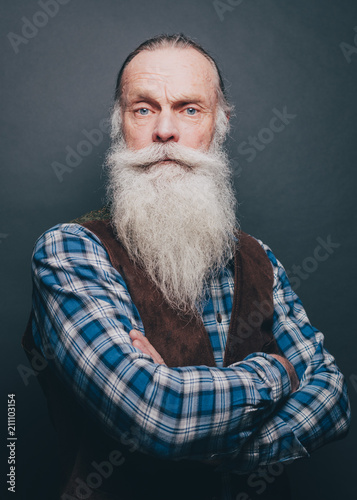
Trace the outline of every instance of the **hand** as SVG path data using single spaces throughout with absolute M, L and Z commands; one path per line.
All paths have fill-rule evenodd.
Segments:
M 152 357 L 153 361 L 156 363 L 166 365 L 162 357 L 150 343 L 146 337 L 136 330 L 131 330 L 129 334 L 132 341 L 133 346 L 141 350 L 145 354 L 147 354 Z
M 298 388 L 300 384 L 300 382 L 293 366 L 288 360 L 288 359 L 282 356 L 275 354 L 269 354 L 276 359 L 284 366 L 288 373 L 290 379 L 291 385 L 291 392 L 295 392 Z

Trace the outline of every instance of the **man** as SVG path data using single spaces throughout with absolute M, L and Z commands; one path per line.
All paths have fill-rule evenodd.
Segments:
M 128 56 L 119 74 L 112 117 L 112 146 L 108 155 L 108 207 L 66 224 L 60 224 L 41 235 L 35 246 L 33 260 L 33 312 L 23 343 L 30 357 L 42 355 L 49 364 L 39 375 L 60 440 L 63 471 L 59 498 L 126 499 L 217 499 L 290 498 L 284 465 L 347 433 L 350 414 L 345 382 L 333 358 L 323 347 L 323 334 L 311 326 L 300 301 L 291 288 L 283 268 L 267 246 L 238 230 L 228 160 L 222 145 L 227 132 L 231 108 L 226 100 L 222 78 L 213 59 L 198 45 L 181 34 L 151 38 Z

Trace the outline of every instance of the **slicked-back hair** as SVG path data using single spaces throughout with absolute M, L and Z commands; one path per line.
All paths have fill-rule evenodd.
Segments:
M 115 104 L 119 104 L 120 102 L 122 87 L 122 79 L 124 71 L 127 66 L 135 57 L 135 56 L 144 51 L 152 51 L 165 48 L 192 48 L 196 50 L 209 60 L 216 72 L 218 77 L 219 85 L 217 89 L 218 99 L 219 104 L 227 114 L 231 114 L 232 108 L 228 101 L 222 76 L 217 64 L 211 55 L 209 55 L 203 47 L 187 36 L 181 33 L 169 35 L 167 34 L 161 34 L 147 40 L 138 46 L 135 50 L 131 52 L 125 60 L 118 74 L 115 91 Z

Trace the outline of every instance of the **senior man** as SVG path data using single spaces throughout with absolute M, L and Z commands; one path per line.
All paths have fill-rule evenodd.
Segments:
M 47 230 L 36 242 L 33 258 L 33 311 L 22 343 L 30 358 L 41 356 L 47 366 L 37 374 L 47 397 L 59 440 L 63 469 L 59 495 L 62 500 L 77 498 L 108 499 L 290 499 L 284 465 L 347 433 L 350 412 L 344 379 L 333 358 L 323 347 L 323 335 L 310 324 L 301 303 L 291 288 L 283 267 L 266 245 L 238 229 L 228 160 L 223 146 L 231 110 L 226 98 L 222 78 L 214 60 L 197 44 L 183 35 L 162 35 L 145 42 L 126 58 L 118 77 L 112 119 L 112 145 L 107 157 L 108 179 L 108 206 Z

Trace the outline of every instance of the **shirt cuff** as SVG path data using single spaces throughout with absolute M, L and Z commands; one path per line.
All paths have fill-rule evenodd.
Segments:
M 271 388 L 271 399 L 276 402 L 289 396 L 292 390 L 292 385 L 289 372 L 285 366 L 273 356 L 262 352 L 256 352 L 251 354 L 250 354 L 242 361 L 230 365 L 230 367 L 241 366 L 248 362 L 250 362 L 246 365 L 253 369 L 260 377 L 265 384 Z

